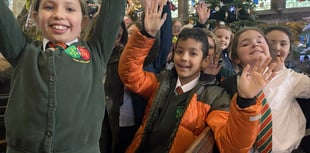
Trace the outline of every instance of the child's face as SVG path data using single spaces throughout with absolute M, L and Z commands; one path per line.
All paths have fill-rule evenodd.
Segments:
M 231 31 L 224 29 L 217 29 L 214 33 L 218 39 L 220 47 L 222 50 L 227 48 L 228 47 L 230 43 L 231 35 L 232 34 Z
M 175 50 L 173 59 L 175 66 L 175 68 L 182 84 L 185 84 L 191 81 L 195 78 L 199 76 L 202 64 L 203 54 L 202 47 L 203 47 L 202 43 L 193 39 L 189 38 L 185 40 L 179 40 Z
M 238 57 L 237 59 L 233 59 L 236 63 L 241 65 L 244 67 L 248 64 L 250 64 L 252 67 L 256 62 L 260 57 L 261 57 L 264 62 L 269 56 L 270 58 L 270 54 L 268 45 L 263 35 L 262 35 L 258 32 L 254 30 L 249 30 L 247 31 L 246 31 L 239 36 L 239 38 L 237 46 L 237 53 Z
M 174 36 L 178 36 L 180 32 L 182 27 L 182 23 L 178 21 L 177 21 L 173 24 L 172 31 L 173 29 L 173 34 Z
M 287 34 L 281 31 L 277 30 L 274 30 L 266 34 L 266 38 L 267 38 L 270 44 L 271 48 L 271 52 L 276 52 L 273 54 L 278 55 L 279 55 L 284 58 L 282 59 L 284 60 L 286 59 L 290 51 L 290 42 L 289 38 Z
M 66 42 L 64 43 L 70 42 L 79 37 L 81 32 L 82 26 L 86 20 L 86 17 L 82 15 L 82 11 L 81 6 L 79 0 L 41 0 L 38 12 L 34 12 L 34 17 L 37 24 L 42 32 L 43 37 L 48 39 L 53 42 Z

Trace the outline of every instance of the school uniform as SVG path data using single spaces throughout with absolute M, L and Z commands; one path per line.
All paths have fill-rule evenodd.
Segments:
M 158 152 L 185 152 L 186 150 L 203 130 L 206 126 L 210 126 L 214 134 L 217 147 L 222 151 L 235 153 L 236 152 L 248 152 L 255 140 L 257 132 L 258 120 L 250 120 L 250 118 L 259 114 L 261 109 L 261 101 L 256 101 L 253 99 L 243 99 L 234 95 L 232 102 L 223 89 L 215 85 L 216 82 L 198 80 L 194 87 L 188 91 L 187 96 L 177 96 L 173 94 L 177 83 L 177 75 L 175 70 L 169 71 L 164 71 L 157 75 L 142 70 L 142 64 L 148 52 L 154 41 L 154 38 L 149 38 L 139 33 L 135 33 L 129 40 L 121 57 L 119 68 L 120 77 L 128 89 L 139 94 L 148 100 L 145 113 L 144 119 L 142 124 L 138 130 L 131 144 L 125 152 L 137 152 L 156 151 L 158 148 Z M 208 100 L 202 99 L 198 93 L 200 87 L 206 87 L 202 95 L 206 96 Z M 251 104 L 245 107 L 238 107 L 243 104 Z M 165 139 L 160 139 L 163 135 Z M 231 118 L 230 116 L 239 116 Z M 161 140 L 159 144 L 157 140 Z M 238 132 L 243 130 L 243 133 Z M 230 115 L 228 111 L 230 108 Z
M 105 108 L 104 93 L 102 81 L 105 73 L 105 67 L 112 51 L 113 44 L 120 24 L 124 14 L 124 1 L 107 0 L 102 2 L 101 9 L 94 31 L 95 34 L 86 42 L 78 41 L 70 44 L 71 50 L 59 50 L 45 49 L 42 42 L 34 43 L 25 36 L 15 18 L 9 9 L 5 6 L 3 1 L 0 1 L 0 14 L 5 14 L 0 17 L 0 49 L 4 55 L 12 65 L 14 69 L 14 73 L 12 77 L 11 90 L 5 117 L 7 148 L 7 153 L 55 153 L 99 153 L 99 140 Z
M 290 69 L 284 67 L 283 69 L 276 73 L 275 77 L 268 83 L 264 90 L 266 97 L 271 109 L 273 119 L 272 124 L 273 131 L 272 132 L 272 149 L 274 153 L 289 153 L 298 147 L 301 141 L 305 134 L 306 128 L 306 120 L 304 115 L 296 99 L 297 98 L 310 98 L 310 78 L 302 73 L 298 73 Z
M 273 79 L 268 83 L 264 89 L 264 94 L 265 92 L 267 102 L 270 106 L 272 117 L 272 153 L 290 153 L 299 146 L 300 143 L 305 134 L 306 128 L 306 120 L 302 111 L 296 99 L 297 98 L 310 98 L 310 81 L 309 77 L 303 74 L 295 72 L 293 70 L 285 68 L 276 73 Z M 237 87 L 236 75 L 223 81 L 221 86 L 226 89 L 231 96 L 236 93 Z M 256 149 L 253 147 L 251 152 L 257 153 Z

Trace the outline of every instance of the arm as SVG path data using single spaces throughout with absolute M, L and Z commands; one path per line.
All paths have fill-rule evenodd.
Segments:
M 96 33 L 91 36 L 88 42 L 90 46 L 96 48 L 90 50 L 96 50 L 100 51 L 99 54 L 101 54 L 101 58 L 104 59 L 103 61 L 107 62 L 112 52 L 113 48 L 114 42 L 118 33 L 120 24 L 124 16 L 125 12 L 124 13 L 125 7 L 125 0 L 103 0 L 101 4 L 100 11 L 96 18 L 94 30 L 93 32 Z
M 252 147 L 256 139 L 257 135 L 257 131 L 259 123 L 259 117 L 261 109 L 261 100 L 256 100 L 256 104 L 250 106 L 246 108 L 240 108 L 237 104 L 236 100 L 240 101 L 236 93 L 232 99 L 229 112 L 228 111 L 216 110 L 212 111 L 208 116 L 206 120 L 207 123 L 212 130 L 214 134 L 215 140 L 218 148 L 220 152 L 231 153 L 247 153 Z M 244 102 L 250 102 L 255 101 L 254 99 L 244 99 Z
M 143 96 L 147 99 L 151 96 L 152 92 L 154 92 L 157 86 L 157 80 L 155 74 L 148 72 L 144 72 L 142 68 L 143 67 L 143 63 L 150 49 L 154 42 L 154 38 L 161 26 L 164 22 L 166 15 L 161 17 L 163 6 L 162 4 L 158 10 L 157 0 L 152 0 L 150 5 L 146 5 L 145 9 L 144 28 L 140 33 L 135 33 L 129 40 L 120 58 L 119 70 L 119 74 L 121 79 L 125 85 L 131 90 Z
M 217 145 L 221 152 L 248 152 L 254 143 L 257 136 L 257 131 L 259 123 L 261 108 L 261 104 L 263 100 L 255 97 L 265 86 L 273 77 L 273 73 L 274 65 L 270 65 L 268 70 L 266 72 L 265 70 L 269 63 L 271 59 L 265 62 L 260 59 L 251 69 L 249 65 L 244 68 L 241 75 L 238 79 L 237 84 L 237 92 L 232 99 L 229 114 L 229 116 L 219 110 L 215 110 L 210 113 L 207 118 L 206 121 L 213 131 Z
M 165 21 L 160 30 L 160 43 L 159 54 L 154 62 L 144 67 L 145 70 L 148 71 L 157 73 L 164 68 L 166 61 L 168 55 L 172 44 L 172 27 L 171 12 L 168 4 L 166 5 L 165 5 L 163 10 L 163 14 L 167 14 L 167 17 Z
M 2 14 L 0 18 L 0 50 L 4 57 L 14 66 L 15 63 L 21 52 L 25 46 L 27 42 L 25 34 L 23 33 L 21 28 L 19 24 L 12 13 L 9 9 L 5 4 L 3 0 L 1 0 L 0 3 L 0 14 Z

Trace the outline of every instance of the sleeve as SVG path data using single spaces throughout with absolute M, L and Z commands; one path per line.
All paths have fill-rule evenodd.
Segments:
M 132 34 L 120 58 L 118 70 L 120 78 L 126 87 L 133 92 L 134 92 L 142 96 L 146 99 L 150 99 L 149 98 L 156 89 L 158 84 L 157 79 L 154 73 L 153 72 L 149 72 L 143 71 L 143 64 L 146 57 L 151 47 L 154 42 L 154 38 L 148 38 L 139 32 Z
M 0 51 L 7 60 L 14 66 L 17 59 L 20 55 L 24 48 L 27 42 L 27 39 L 20 26 L 20 25 L 15 18 L 13 14 L 10 10 L 5 4 L 3 0 L 0 0 L 0 15 L 1 13 L 0 22 Z
M 148 71 L 158 73 L 163 69 L 166 63 L 166 60 L 169 53 L 170 49 L 172 45 L 172 23 L 170 5 L 168 4 L 164 6 L 163 10 L 163 14 L 166 13 L 167 13 L 167 17 L 165 21 L 160 30 L 160 39 L 159 54 L 155 61 L 152 63 L 144 67 L 145 70 Z
M 291 70 L 293 74 L 293 79 L 289 80 L 293 83 L 291 84 L 294 84 L 291 89 L 293 89 L 292 92 L 293 92 L 295 97 L 300 98 L 310 98 L 310 77 L 302 73 L 298 73 Z
M 107 62 L 112 52 L 115 39 L 119 30 L 120 25 L 125 13 L 125 0 L 103 0 L 101 4 L 100 11 L 98 15 L 95 19 L 96 19 L 93 32 L 94 32 L 91 36 L 88 42 L 88 43 L 91 48 L 91 50 L 96 50 L 100 52 L 98 53 L 102 59 L 102 61 Z
M 256 104 L 245 108 L 239 108 L 236 102 L 237 100 L 237 95 L 236 93 L 232 99 L 229 112 L 221 110 L 215 110 L 210 113 L 207 118 L 206 121 L 208 125 L 213 131 L 217 146 L 221 152 L 230 153 L 240 152 L 238 153 L 247 153 L 252 147 L 254 143 L 257 136 L 257 133 L 259 122 L 261 107 L 261 99 L 256 99 Z

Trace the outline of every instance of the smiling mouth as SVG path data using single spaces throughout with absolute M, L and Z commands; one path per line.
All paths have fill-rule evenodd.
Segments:
M 253 54 L 257 52 L 259 53 L 263 53 L 263 51 L 257 50 L 253 51 L 249 54 Z
M 68 26 L 60 25 L 52 25 L 51 27 L 56 30 L 67 30 L 68 28 Z
M 182 69 L 186 69 L 190 68 L 190 66 L 180 65 L 178 64 L 177 66 Z

